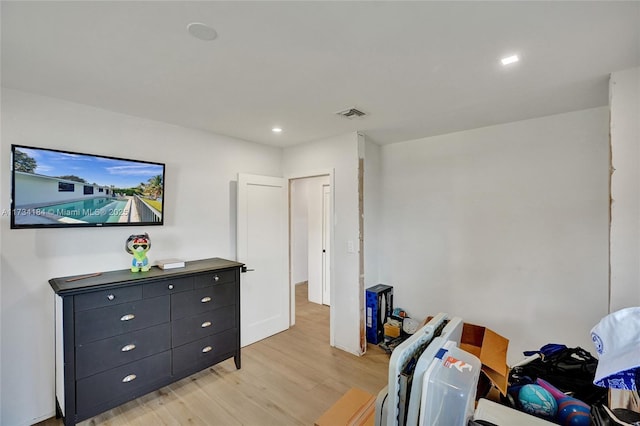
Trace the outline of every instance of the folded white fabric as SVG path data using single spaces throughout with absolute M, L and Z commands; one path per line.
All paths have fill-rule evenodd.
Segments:
M 633 307 L 620 310 L 605 316 L 591 331 L 591 335 L 599 360 L 594 379 L 594 385 L 610 388 L 632 390 L 636 390 L 635 375 L 635 369 L 640 367 L 640 307 Z

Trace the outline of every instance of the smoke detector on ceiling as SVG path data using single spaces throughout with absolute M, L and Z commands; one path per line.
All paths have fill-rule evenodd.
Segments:
M 359 110 L 354 107 L 335 113 L 348 119 L 360 118 L 366 115 L 365 113 Z

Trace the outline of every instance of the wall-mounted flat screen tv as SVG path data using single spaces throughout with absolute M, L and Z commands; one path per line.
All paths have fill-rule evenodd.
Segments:
M 32 228 L 129 226 L 163 225 L 165 165 L 160 163 L 17 145 L 12 145 L 12 182 L 11 229 Z

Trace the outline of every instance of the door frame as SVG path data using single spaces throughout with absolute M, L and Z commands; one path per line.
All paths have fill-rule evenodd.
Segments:
M 314 170 L 286 175 L 285 178 L 288 184 L 288 216 L 289 234 L 288 257 L 288 272 L 290 292 L 290 326 L 295 325 L 295 283 L 293 283 L 291 271 L 292 267 L 291 238 L 292 215 L 291 208 L 291 188 L 292 180 L 324 176 L 328 176 L 331 190 L 331 204 L 330 208 L 331 216 L 330 245 L 330 294 L 335 294 L 333 286 L 335 282 L 334 275 L 334 252 L 335 206 L 335 169 L 326 169 Z M 335 313 L 333 306 L 329 306 L 330 312 L 330 345 L 335 347 L 334 318 Z

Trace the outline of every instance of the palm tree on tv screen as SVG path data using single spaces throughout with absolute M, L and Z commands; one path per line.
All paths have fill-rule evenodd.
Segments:
M 143 191 L 144 195 L 148 197 L 153 199 L 157 199 L 162 196 L 163 180 L 162 175 L 156 175 L 148 180 L 148 183 L 143 186 Z

